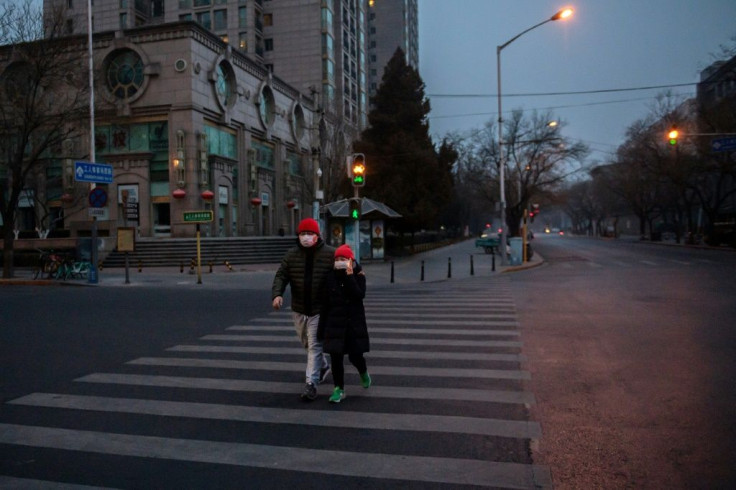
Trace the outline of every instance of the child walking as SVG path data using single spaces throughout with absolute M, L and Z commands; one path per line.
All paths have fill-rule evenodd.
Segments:
M 345 398 L 344 381 L 344 355 L 347 354 L 350 362 L 358 370 L 363 388 L 370 388 L 371 380 L 363 354 L 370 349 L 363 299 L 366 291 L 366 279 L 361 267 L 354 259 L 354 253 L 347 244 L 336 248 L 334 268 L 327 276 L 318 329 L 318 339 L 322 340 L 324 352 L 329 353 L 332 361 L 332 374 L 335 387 L 329 399 L 329 403 L 339 403 Z

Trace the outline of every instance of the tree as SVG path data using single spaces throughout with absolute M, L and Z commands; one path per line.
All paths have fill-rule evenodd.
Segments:
M 384 202 L 402 215 L 401 231 L 412 232 L 437 226 L 440 214 L 452 196 L 452 152 L 450 146 L 444 146 L 439 155 L 430 137 L 427 119 L 430 107 L 424 91 L 424 84 L 416 70 L 406 64 L 404 52 L 398 48 L 386 67 L 382 81 L 373 100 L 373 108 L 369 114 L 369 127 L 354 144 L 354 150 L 366 155 L 366 183 L 363 194 L 373 199 Z
M 555 119 L 551 113 L 538 114 L 535 110 L 529 118 L 520 110 L 515 110 L 504 123 L 504 149 L 506 153 L 505 189 L 506 205 L 505 225 L 509 231 L 509 236 L 518 236 L 523 213 L 533 200 L 544 200 L 557 190 L 567 177 L 580 170 L 584 158 L 588 153 L 588 148 L 583 144 L 561 136 L 566 123 L 559 121 L 554 125 L 548 124 Z M 483 128 L 472 135 L 465 144 L 459 146 L 459 170 L 463 175 L 460 180 L 473 183 L 475 188 L 474 197 L 479 198 L 492 207 L 500 197 L 499 186 L 500 153 L 495 126 L 489 121 Z
M 0 208 L 3 224 L 3 277 L 12 277 L 14 230 L 19 200 L 23 191 L 34 177 L 45 174 L 44 169 L 51 161 L 51 155 L 58 155 L 63 142 L 78 137 L 77 121 L 85 117 L 88 106 L 84 60 L 81 50 L 84 46 L 79 37 L 63 37 L 63 12 L 57 9 L 44 18 L 40 7 L 30 0 L 22 4 L 6 2 L 0 7 L 0 37 L 2 60 L 0 68 Z

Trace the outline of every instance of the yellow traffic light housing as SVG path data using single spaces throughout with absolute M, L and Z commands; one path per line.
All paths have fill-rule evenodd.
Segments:
M 365 184 L 365 174 L 366 170 L 365 161 L 365 155 L 361 153 L 358 153 L 353 155 L 351 166 L 351 179 L 353 187 L 363 187 Z

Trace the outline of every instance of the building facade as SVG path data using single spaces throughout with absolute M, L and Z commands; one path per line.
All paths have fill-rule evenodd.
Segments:
M 407 65 L 419 71 L 418 22 L 418 0 L 371 0 L 369 4 L 368 31 L 369 93 L 373 96 L 380 85 L 385 67 L 394 54 L 397 48 L 401 48 L 405 55 Z
M 272 74 L 268 70 L 195 22 L 172 22 L 110 32 L 99 32 L 94 35 L 95 121 L 94 143 L 97 162 L 112 166 L 112 184 L 102 185 L 108 196 L 105 214 L 97 218 L 100 236 L 114 236 L 119 226 L 136 226 L 139 237 L 193 237 L 196 228 L 182 218 L 185 211 L 212 209 L 214 221 L 202 226 L 204 236 L 242 236 L 291 234 L 300 218 L 312 215 L 318 162 L 313 157 L 318 121 L 315 102 Z M 55 215 L 65 218 L 58 223 L 76 237 L 89 234 L 91 219 L 86 211 L 89 186 L 74 181 L 75 162 L 89 155 L 89 127 L 77 141 L 69 141 L 51 157 L 48 167 L 63 176 L 58 187 L 44 192 Z

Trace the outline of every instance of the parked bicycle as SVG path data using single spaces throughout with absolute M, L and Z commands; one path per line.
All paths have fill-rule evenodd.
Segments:
M 39 258 L 37 263 L 33 270 L 33 278 L 36 279 L 39 277 L 49 279 L 55 276 L 59 268 L 63 262 L 63 255 L 55 252 L 52 250 L 45 250 L 37 249 L 39 253 Z

